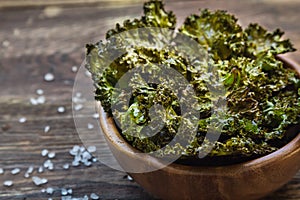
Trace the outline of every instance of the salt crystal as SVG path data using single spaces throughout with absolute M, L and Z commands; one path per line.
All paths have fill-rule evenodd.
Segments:
M 49 187 L 46 189 L 46 193 L 49 194 L 53 194 L 54 190 L 53 188 Z
M 54 200 L 52 198 L 48 198 L 48 200 Z
M 82 159 L 87 160 L 91 159 L 92 157 L 90 153 L 86 151 L 84 153 L 83 151 L 82 158 Z
M 94 113 L 93 116 L 94 119 L 98 119 L 99 118 L 99 114 L 98 113 Z
M 3 185 L 9 187 L 13 185 L 13 181 L 9 180 L 5 180 L 7 181 L 4 181 Z
M 94 128 L 94 125 L 90 123 L 88 123 L 87 128 L 90 130 Z
M 32 182 L 33 181 L 35 185 L 39 186 L 40 185 L 46 184 L 48 181 L 47 179 L 38 177 L 37 176 L 33 176 L 32 178 Z
M 133 178 L 131 176 L 127 175 L 127 179 L 130 181 L 133 181 Z
M 69 189 L 67 190 L 68 194 L 72 194 L 73 192 L 73 190 L 71 189 Z
M 94 163 L 98 161 L 97 158 L 93 158 L 92 161 L 93 163 L 94 161 Z
M 32 173 L 34 169 L 34 167 L 32 166 L 30 166 L 27 171 L 27 173 Z
M 43 188 L 42 190 L 41 188 L 41 192 L 44 193 L 46 192 L 46 189 Z
M 37 89 L 36 92 L 38 95 L 43 95 L 44 93 L 45 92 L 41 89 Z
M 46 149 L 43 149 L 41 153 L 41 154 L 43 157 L 48 156 L 46 155 L 50 152 Z
M 50 130 L 50 126 L 45 126 L 44 129 L 44 133 L 48 133 Z
M 91 199 L 94 200 L 98 200 L 99 198 L 99 196 L 97 194 L 93 193 L 91 193 L 90 196 Z
M 10 42 L 6 40 L 4 41 L 3 41 L 2 45 L 4 46 L 2 47 L 6 47 L 10 46 Z
M 38 169 L 38 173 L 42 173 L 44 170 L 42 166 L 41 165 Z
M 51 160 L 46 160 L 43 165 L 45 167 L 43 168 L 50 169 L 48 168 L 53 168 L 53 162 L 52 164 Z
M 63 84 L 64 83 L 66 85 L 73 85 L 73 81 L 71 80 L 64 80 Z
M 28 120 L 24 117 L 21 117 L 19 120 L 19 123 L 24 123 Z
M 72 161 L 72 166 L 76 167 L 80 165 L 79 161 L 75 160 Z
M 87 77 L 92 77 L 92 74 L 88 71 L 86 69 L 85 74 Z
M 63 169 L 69 169 L 69 164 L 64 164 L 63 167 Z
M 21 170 L 18 168 L 14 168 L 16 169 L 11 170 L 11 174 L 15 175 L 19 173 L 20 173 Z
M 54 170 L 54 164 L 53 163 L 47 168 L 51 171 Z
M 82 145 L 80 148 L 80 152 L 84 152 L 85 150 L 85 149 Z
M 87 151 L 91 153 L 97 152 L 96 151 L 96 146 L 88 146 Z
M 78 71 L 78 67 L 76 66 L 72 66 L 71 70 L 73 71 L 71 72 L 75 72 L 74 73 Z
M 43 104 L 47 101 L 46 100 L 45 96 L 39 96 L 36 100 L 37 103 L 39 104 Z
M 87 167 L 91 166 L 93 164 L 89 161 L 84 161 L 83 164 Z
M 20 30 L 16 28 L 13 30 L 13 35 L 15 36 L 19 36 L 20 34 Z
M 33 105 L 38 105 L 38 103 L 36 99 L 34 98 L 30 98 L 30 103 Z
M 4 169 L 2 168 L 0 168 L 0 174 L 4 174 Z
M 83 107 L 83 105 L 82 104 L 78 104 L 74 106 L 74 110 L 77 111 L 81 110 Z
M 51 152 L 49 153 L 48 154 L 48 158 L 53 158 L 57 155 L 56 154 L 55 152 Z
M 30 174 L 33 172 L 34 168 L 33 166 L 30 166 L 27 170 L 24 176 L 25 178 L 29 178 Z
M 62 188 L 61 191 L 61 195 L 65 196 L 66 194 L 67 196 L 68 192 L 65 188 Z
M 46 73 L 44 76 L 44 80 L 48 82 L 53 81 L 55 78 L 53 74 L 51 73 Z
M 82 97 L 82 93 L 78 92 L 76 92 L 75 96 L 79 98 Z
M 57 111 L 60 113 L 64 113 L 65 112 L 65 108 L 63 106 L 59 106 L 61 107 L 58 107 Z
M 79 149 L 80 151 L 80 146 L 76 145 L 72 146 L 74 147 L 69 151 L 70 154 L 75 156 L 76 154 L 77 156 Z

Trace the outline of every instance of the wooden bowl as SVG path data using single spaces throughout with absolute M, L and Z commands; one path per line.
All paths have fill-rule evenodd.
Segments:
M 265 156 L 256 159 L 241 163 L 232 165 L 215 167 L 193 166 L 182 165 L 173 163 L 165 167 L 161 161 L 147 154 L 143 154 L 134 148 L 125 141 L 118 131 L 112 118 L 108 117 L 99 103 L 97 103 L 100 116 L 100 125 L 114 156 L 124 170 L 128 172 L 134 179 L 138 183 L 146 190 L 155 196 L 164 199 L 177 200 L 175 199 L 220 200 L 224 199 L 237 200 L 245 200 L 258 199 L 274 191 L 282 186 L 286 183 L 297 173 L 300 168 L 300 133 L 291 141 L 286 145 L 274 152 Z M 287 66 L 295 69 L 300 73 L 300 67 L 288 59 L 279 57 Z M 151 171 L 146 173 L 132 173 L 138 171 Z M 158 170 L 152 171 L 150 170 L 156 167 Z

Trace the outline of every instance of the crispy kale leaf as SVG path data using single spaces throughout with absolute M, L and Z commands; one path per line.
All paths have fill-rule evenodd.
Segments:
M 284 33 L 281 30 L 277 29 L 272 33 L 267 32 L 264 28 L 257 24 L 251 24 L 246 28 L 245 32 L 247 35 L 246 46 L 247 44 L 246 54 L 249 56 L 258 57 L 262 54 L 264 54 L 268 52 L 274 54 L 274 55 L 295 51 L 295 50 L 289 40 L 280 40 Z
M 145 3 L 144 6 L 144 16 L 143 16 L 139 19 L 135 19 L 131 21 L 130 20 L 126 20 L 123 22 L 123 26 L 117 23 L 115 29 L 113 29 L 109 30 L 106 34 L 106 39 L 107 39 L 116 34 L 133 29 L 147 27 L 157 27 L 164 28 L 175 29 L 176 23 L 176 18 L 172 11 L 167 12 L 164 10 L 164 6 L 162 1 L 158 0 L 152 0 L 150 1 Z
M 255 157 L 264 155 L 272 152 L 286 144 L 295 134 L 291 132 L 300 121 L 300 80 L 294 70 L 287 68 L 275 55 L 295 51 L 290 41 L 281 39 L 283 32 L 276 30 L 271 34 L 257 24 L 251 24 L 244 30 L 237 22 L 236 18 L 224 11 L 216 11 L 202 10 L 199 15 L 192 15 L 188 17 L 180 28 L 179 32 L 196 41 L 208 52 L 212 59 L 208 63 L 198 62 L 196 67 L 197 59 L 188 59 L 174 49 L 167 49 L 151 48 L 135 43 L 134 37 L 143 37 L 142 30 L 137 34 L 129 31 L 137 28 L 152 27 L 175 29 L 176 19 L 173 13 L 164 11 L 162 2 L 153 0 L 144 4 L 144 14 L 140 19 L 126 20 L 121 27 L 118 23 L 115 29 L 109 30 L 106 35 L 110 42 L 100 42 L 96 44 L 87 45 L 87 68 L 92 74 L 96 90 L 95 98 L 100 101 L 105 111 L 114 116 L 120 123 L 121 134 L 131 145 L 144 152 L 153 152 L 165 147 L 161 155 L 181 155 L 183 159 L 207 153 L 209 157 L 237 156 L 242 157 Z M 180 81 L 170 76 L 167 80 L 159 84 L 155 84 L 140 74 L 146 72 L 155 78 L 155 72 L 164 71 L 163 66 L 174 69 L 182 75 L 187 80 L 195 94 L 196 103 L 192 106 L 198 112 L 200 117 L 197 124 L 197 134 L 194 139 L 189 133 L 192 123 L 182 116 L 181 106 L 187 106 L 186 96 L 181 94 L 181 98 L 169 87 Z M 217 68 L 217 72 L 226 90 L 227 111 L 224 115 L 224 120 L 212 115 L 212 96 L 207 83 L 211 83 L 214 74 L 208 73 L 210 66 Z M 223 124 L 221 136 L 216 144 L 212 144 L 206 137 L 211 121 Z M 179 126 L 183 123 L 186 130 L 180 137 L 187 138 L 188 144 L 184 145 L 178 143 L 173 146 L 168 145 L 178 132 Z M 121 41 L 116 41 L 113 36 L 125 32 L 129 38 L 130 48 Z M 157 32 L 153 31 L 143 39 L 156 43 L 163 43 L 160 37 L 156 37 Z M 140 73 L 132 73 L 130 78 L 123 75 L 136 68 Z M 153 111 L 153 106 L 159 106 Z M 158 134 L 151 135 L 154 131 Z M 209 148 L 214 145 L 213 149 Z
M 192 15 L 186 18 L 185 22 L 179 30 L 180 32 L 189 36 L 196 39 L 196 41 L 208 50 L 212 55 L 215 60 L 220 60 L 228 59 L 234 56 L 237 56 L 244 52 L 244 46 L 245 34 L 244 34 L 241 26 L 237 24 L 237 20 L 234 16 L 229 14 L 225 11 L 220 11 L 212 12 L 206 9 L 201 11 L 200 15 Z

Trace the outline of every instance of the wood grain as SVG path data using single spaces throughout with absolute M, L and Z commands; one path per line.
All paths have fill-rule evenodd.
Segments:
M 106 30 L 113 27 L 116 22 L 121 22 L 128 17 L 138 17 L 142 11 L 141 1 L 130 1 L 129 3 L 111 4 L 100 1 L 96 3 L 86 4 L 69 4 L 57 0 L 54 8 L 48 6 L 54 1 L 50 0 L 37 6 L 14 5 L 3 7 L 4 3 L 13 1 L 0 1 L 0 116 L 0 167 L 5 168 L 5 173 L 0 176 L 0 199 L 49 199 L 47 198 L 59 199 L 60 195 L 59 187 L 73 188 L 75 197 L 82 197 L 93 192 L 97 192 L 102 199 L 154 199 L 135 183 L 123 178 L 125 173 L 113 170 L 100 163 L 95 164 L 91 167 L 80 167 L 67 170 L 62 169 L 62 165 L 71 162 L 72 158 L 67 152 L 76 144 L 82 145 L 76 130 L 73 119 L 71 102 L 73 85 L 76 74 L 71 71 L 72 66 L 80 66 L 84 58 L 84 44 L 103 39 Z M 244 27 L 251 22 L 258 22 L 272 30 L 278 27 L 282 28 L 298 49 L 300 49 L 300 27 L 298 26 L 300 19 L 299 11 L 300 1 L 288 0 L 283 2 L 269 0 L 259 1 L 253 0 L 241 2 L 237 0 L 223 1 L 174 1 L 168 0 L 166 4 L 167 9 L 172 9 L 178 17 L 178 24 L 182 23 L 185 16 L 191 13 L 197 13 L 199 8 L 225 9 L 237 16 Z M 40 156 L 40 151 L 45 148 L 58 153 L 53 161 L 56 167 L 55 171 L 48 171 L 40 174 L 35 171 L 34 175 L 48 178 L 49 184 L 39 187 L 35 186 L 30 179 L 26 179 L 22 176 L 31 164 L 37 168 L 46 160 Z M 270 200 L 300 199 L 300 172 L 287 185 L 265 199 Z M 37 96 L 34 91 L 39 88 L 45 90 L 46 104 L 33 106 L 29 102 L 29 98 Z M 56 79 L 52 82 L 43 82 L 43 75 L 48 72 L 52 72 Z M 51 196 L 39 191 L 46 187 L 54 187 L 56 192 Z M 3 181 L 10 179 L 14 181 L 14 186 L 8 188 L 3 186 Z M 300 53 L 298 52 L 288 55 L 300 64 Z M 21 173 L 17 175 L 11 175 L 9 171 L 16 167 L 21 168 Z M 57 113 L 57 106 L 66 106 L 66 112 L 62 114 Z M 51 125 L 50 133 L 44 133 L 43 130 L 45 125 Z M 18 123 L 19 118 L 24 116 L 27 118 L 27 122 L 23 124 Z M 82 115 L 82 117 L 90 118 L 89 112 Z M 21 2 L 34 2 L 29 0 Z

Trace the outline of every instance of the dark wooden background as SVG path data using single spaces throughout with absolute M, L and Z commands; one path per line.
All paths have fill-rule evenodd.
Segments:
M 84 4 L 82 0 L 22 0 L 0 0 L 0 167 L 6 171 L 0 177 L 0 199 L 46 199 L 51 198 L 60 199 L 60 188 L 73 188 L 73 197 L 82 197 L 93 192 L 97 193 L 101 199 L 154 199 L 135 183 L 123 178 L 125 173 L 111 169 L 100 163 L 96 163 L 91 167 L 72 167 L 68 170 L 64 170 L 61 166 L 66 163 L 71 163 L 72 158 L 67 152 L 76 144 L 82 145 L 73 121 L 71 102 L 73 85 L 76 74 L 71 71 L 72 66 L 80 66 L 84 58 L 85 51 L 84 47 L 86 43 L 94 42 L 103 38 L 106 30 L 113 27 L 116 22 L 121 22 L 128 17 L 138 17 L 142 11 L 142 0 L 120 1 L 91 0 Z M 206 0 L 190 1 L 170 0 L 166 2 L 166 9 L 172 9 L 178 17 L 178 23 L 181 24 L 185 16 L 197 12 L 198 8 L 225 9 L 234 14 L 240 19 L 240 23 L 244 26 L 251 22 L 258 22 L 271 30 L 278 27 L 283 29 L 298 49 L 300 49 L 300 0 L 250 0 L 246 1 L 234 0 Z M 300 199 L 300 172 L 289 183 L 265 199 L 279 200 Z M 45 148 L 56 153 L 56 157 L 52 160 L 55 165 L 55 171 L 47 171 L 41 174 L 37 173 L 36 168 L 44 162 L 45 158 L 41 158 L 40 151 Z M 30 165 L 36 166 L 33 175 L 37 175 L 48 179 L 48 184 L 39 187 L 34 185 L 30 179 L 24 178 L 24 173 Z M 36 96 L 35 91 L 40 88 L 45 91 L 46 103 L 42 105 L 32 106 L 29 99 Z M 55 75 L 54 82 L 44 82 L 43 77 L 48 71 Z M 55 191 L 53 195 L 42 193 L 41 188 L 54 187 Z M 300 64 L 300 51 L 288 55 Z M 11 187 L 3 187 L 4 180 L 13 180 L 15 184 Z M 16 167 L 21 168 L 21 173 L 13 176 L 9 171 Z M 57 113 L 57 107 L 62 106 L 66 107 L 66 112 L 61 114 Z M 43 129 L 45 125 L 50 125 L 51 129 L 49 133 L 44 133 Z M 20 117 L 27 117 L 27 122 L 22 124 L 18 122 Z M 87 113 L 85 117 L 90 117 Z

